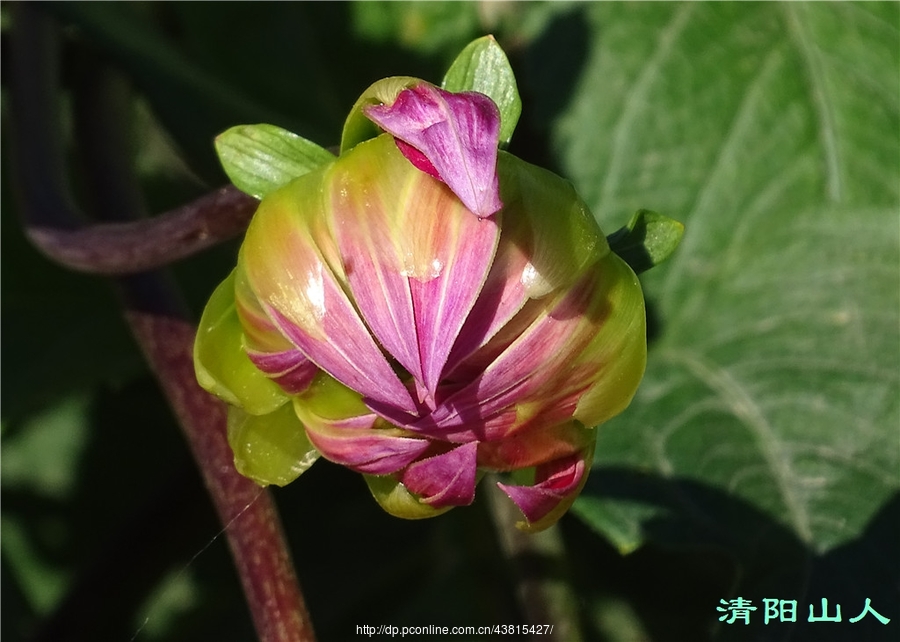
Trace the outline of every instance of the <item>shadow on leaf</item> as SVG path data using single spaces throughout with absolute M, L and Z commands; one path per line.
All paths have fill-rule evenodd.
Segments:
M 734 624 L 720 623 L 715 601 L 707 605 L 709 640 L 769 640 L 812 641 L 868 640 L 879 642 L 891 639 L 900 623 L 900 558 L 900 494 L 894 496 L 870 522 L 860 537 L 825 553 L 810 549 L 789 529 L 766 512 L 740 498 L 696 481 L 680 478 L 668 479 L 624 468 L 600 468 L 593 471 L 583 495 L 593 505 L 589 515 L 582 509 L 579 516 L 596 529 L 596 517 L 624 503 L 645 505 L 653 512 L 641 525 L 641 540 L 672 550 L 707 550 L 711 556 L 723 553 L 735 561 L 736 569 L 732 591 L 719 599 L 730 600 L 741 597 L 756 606 L 746 627 L 739 618 Z M 670 640 L 667 623 L 647 613 L 641 617 L 653 640 Z M 796 600 L 796 622 L 790 622 L 787 611 L 782 622 L 777 610 L 781 600 Z M 811 605 L 813 620 L 822 618 L 822 597 L 828 599 L 828 617 L 836 617 L 836 605 L 841 604 L 841 622 L 809 621 Z M 883 625 L 871 612 L 853 624 L 849 620 L 862 614 L 868 597 L 874 610 L 891 622 Z M 767 608 L 770 603 L 769 622 L 765 623 Z

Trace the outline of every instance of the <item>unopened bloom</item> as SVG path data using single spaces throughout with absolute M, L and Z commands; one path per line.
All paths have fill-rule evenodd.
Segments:
M 422 81 L 410 81 L 389 101 L 364 105 L 360 112 L 383 131 L 263 198 L 241 246 L 237 268 L 213 297 L 202 320 L 196 353 L 200 383 L 233 404 L 230 439 L 240 466 L 250 460 L 277 473 L 244 470 L 262 482 L 285 483 L 320 456 L 364 474 L 376 499 L 391 513 L 410 518 L 426 517 L 473 501 L 477 482 L 486 470 L 513 474 L 501 487 L 521 510 L 529 527 L 541 528 L 557 520 L 581 491 L 592 461 L 596 426 L 619 412 L 630 402 L 643 373 L 646 351 L 643 298 L 636 276 L 611 249 L 588 209 L 566 180 L 497 149 L 501 115 L 489 97 L 474 92 L 450 93 Z M 221 350 L 207 347 L 212 335 L 225 337 Z

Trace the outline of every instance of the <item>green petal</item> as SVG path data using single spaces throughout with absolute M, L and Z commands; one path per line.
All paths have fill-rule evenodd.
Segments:
M 326 420 L 339 420 L 354 416 L 371 414 L 371 410 L 365 405 L 360 394 L 342 384 L 324 372 L 320 372 L 316 376 L 309 388 L 294 399 L 294 403 L 302 406 L 307 411 Z
M 286 404 L 273 412 L 260 416 L 250 415 L 235 407 L 229 408 L 228 423 L 228 440 L 234 454 L 234 463 L 238 472 L 264 486 L 271 484 L 283 486 L 294 480 L 314 463 L 319 455 L 308 439 L 304 427 L 293 411 L 292 404 Z
M 498 159 L 502 200 L 505 204 L 504 213 L 504 232 L 515 247 L 526 252 L 530 259 L 530 268 L 521 276 L 529 297 L 538 298 L 557 288 L 571 283 L 588 267 L 609 253 L 609 245 L 590 211 L 569 182 L 548 171 L 525 162 L 512 155 L 501 152 Z
M 261 415 L 271 412 L 286 402 L 288 398 L 278 385 L 257 369 L 247 356 L 242 344 L 242 328 L 235 308 L 234 297 L 234 271 L 215 290 L 205 308 L 201 318 L 194 346 L 194 363 L 197 380 L 204 389 L 232 405 L 239 406 L 252 415 Z
M 581 397 L 575 410 L 574 417 L 588 426 L 596 426 L 615 416 L 627 407 L 633 397 L 642 378 L 646 365 L 646 317 L 642 290 L 635 274 L 618 255 L 611 253 L 596 267 L 602 271 L 604 281 L 612 284 L 606 296 L 610 312 L 604 320 L 592 342 L 583 352 L 575 364 L 586 363 L 603 364 L 601 371 L 589 390 Z

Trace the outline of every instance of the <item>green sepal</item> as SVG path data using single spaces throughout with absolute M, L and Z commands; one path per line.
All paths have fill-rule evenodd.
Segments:
M 434 517 L 448 511 L 453 507 L 434 508 L 422 502 L 401 483 L 389 475 L 383 476 L 367 475 L 363 476 L 373 496 L 383 510 L 396 517 L 413 520 Z
M 235 468 L 241 474 L 264 486 L 272 484 L 283 486 L 291 482 L 310 467 L 320 455 L 311 443 L 302 424 L 294 412 L 292 404 L 286 403 L 273 412 L 260 416 L 251 415 L 234 406 L 229 408 L 227 437 L 234 455 Z
M 276 383 L 264 375 L 249 359 L 242 344 L 243 331 L 236 311 L 234 299 L 234 286 L 235 272 L 233 272 L 216 288 L 203 311 L 194 345 L 194 362 L 196 378 L 203 388 L 231 405 L 238 406 L 251 415 L 265 415 L 287 402 L 288 396 Z
M 413 77 L 397 76 L 383 79 L 376 82 L 366 89 L 353 106 L 344 124 L 341 141 L 340 152 L 342 154 L 351 149 L 361 142 L 377 137 L 382 132 L 362 111 L 366 106 L 384 104 L 391 105 L 403 90 L 425 81 Z
M 522 105 L 513 71 L 506 55 L 493 36 L 489 35 L 478 39 L 466 46 L 453 62 L 442 81 L 442 88 L 452 92 L 475 91 L 486 95 L 492 99 L 499 109 L 501 119 L 500 144 L 505 146 L 509 143 L 521 113 Z
M 293 180 L 334 160 L 334 155 L 320 146 L 293 133 L 273 125 L 257 124 L 232 127 L 216 138 L 215 145 L 221 164 L 232 183 L 240 190 L 259 199 Z
M 684 225 L 678 221 L 652 211 L 643 209 L 637 211 L 626 226 L 609 235 L 607 239 L 611 249 L 627 263 L 636 274 L 646 271 L 667 259 L 675 250 L 679 244 L 684 232 Z

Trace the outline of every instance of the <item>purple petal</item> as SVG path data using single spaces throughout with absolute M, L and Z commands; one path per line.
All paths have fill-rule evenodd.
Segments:
M 490 216 L 502 207 L 497 174 L 497 149 L 499 140 L 500 120 L 499 110 L 489 97 L 475 92 L 450 93 L 423 82 L 411 88 L 403 90 L 392 105 L 373 105 L 364 110 L 366 116 L 397 139 L 418 151 L 422 155 L 412 154 L 405 145 L 399 148 L 418 169 L 438 177 L 445 182 L 470 211 L 481 217 Z
M 240 251 L 238 272 L 245 274 L 248 285 L 265 315 L 283 335 L 311 361 L 349 387 L 365 395 L 415 414 L 417 407 L 372 336 L 344 289 L 346 275 L 341 272 L 335 244 L 331 238 L 321 191 L 321 176 L 307 175 L 265 198 L 253 219 Z
M 408 165 L 387 135 L 358 145 L 335 167 L 329 192 L 329 209 L 334 222 L 335 235 L 356 306 L 381 345 L 421 384 L 421 398 L 435 407 L 432 400 L 452 346 L 478 296 L 491 265 L 499 235 L 497 220 L 474 218 L 446 188 Z
M 326 459 L 362 473 L 380 475 L 395 473 L 420 456 L 430 446 L 428 440 L 398 436 L 397 431 L 389 429 L 372 429 L 377 417 L 370 415 L 331 421 L 297 412 L 306 428 L 310 441 Z
M 410 465 L 401 477 L 401 482 L 412 492 L 420 496 L 423 502 L 435 508 L 468 505 L 474 501 L 477 464 L 477 442 L 471 442 L 439 455 L 418 461 Z
M 413 416 L 416 411 L 416 406 L 405 388 L 382 355 L 361 323 L 356 328 L 351 323 L 358 322 L 358 318 L 349 310 L 341 310 L 326 317 L 324 327 L 328 337 L 324 340 L 310 335 L 300 326 L 274 308 L 270 308 L 269 315 L 283 333 L 319 367 L 344 384 L 368 398 L 379 400 Z M 339 306 L 333 305 L 332 310 Z
M 475 439 L 488 441 L 502 438 L 526 423 L 557 423 L 571 418 L 579 398 L 592 383 L 591 373 L 602 368 L 603 364 L 579 363 L 582 352 L 595 336 L 607 309 L 606 290 L 597 284 L 603 280 L 597 272 L 589 272 L 573 289 L 539 301 L 532 301 L 481 351 L 470 359 L 479 365 L 487 364 L 484 370 L 466 385 L 441 401 L 433 413 L 419 420 L 408 418 L 407 423 L 397 422 L 411 430 L 453 441 Z M 516 405 L 527 407 L 524 413 Z
M 563 502 L 574 498 L 578 493 L 586 476 L 586 465 L 582 455 L 575 455 L 547 463 L 536 468 L 534 486 L 520 486 L 498 483 L 498 485 L 520 509 L 529 523 L 534 523 L 546 516 Z
M 257 368 L 274 380 L 289 394 L 298 394 L 306 390 L 319 370 L 317 366 L 306 358 L 303 353 L 296 349 L 283 351 L 275 353 L 267 353 L 246 349 L 247 355 Z

